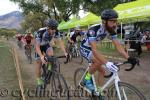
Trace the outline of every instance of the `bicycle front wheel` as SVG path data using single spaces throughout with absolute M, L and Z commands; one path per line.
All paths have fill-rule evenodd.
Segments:
M 65 79 L 62 75 L 62 74 L 56 72 L 52 72 L 52 76 L 50 82 L 51 80 L 50 85 L 52 87 L 50 87 L 52 95 L 51 94 L 51 99 L 58 100 L 69 100 L 69 91 L 68 86 Z
M 112 85 L 108 90 L 107 97 L 108 99 L 106 100 L 146 100 L 146 98 L 138 89 L 131 85 L 127 83 L 121 82 L 118 83 L 118 84 L 121 98 L 119 99 L 116 88 L 115 89 L 115 85 Z

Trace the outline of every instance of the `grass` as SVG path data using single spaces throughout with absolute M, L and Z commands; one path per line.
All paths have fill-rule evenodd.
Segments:
M 0 42 L 0 70 L 1 68 L 0 73 L 0 82 L 1 80 L 0 85 L 0 87 L 3 88 L 7 89 L 9 93 L 7 97 L 4 98 L 3 96 L 3 100 L 11 100 L 15 99 L 11 94 L 13 90 L 18 90 L 19 88 L 17 76 L 15 67 L 13 57 L 11 52 L 11 48 L 7 46 L 9 45 L 3 42 Z M 0 99 L 1 100 L 1 96 Z

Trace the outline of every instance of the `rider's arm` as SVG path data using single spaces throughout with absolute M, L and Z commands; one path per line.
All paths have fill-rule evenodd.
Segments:
M 72 35 L 73 37 L 74 32 L 71 32 L 69 38 L 68 36 L 68 40 L 70 43 L 74 43 L 73 42 L 71 39 Z
M 129 55 L 127 54 L 122 46 L 117 39 L 116 39 L 112 40 L 112 41 L 116 48 L 119 53 L 124 56 L 124 58 L 128 59 L 129 57 Z
M 98 51 L 97 50 L 96 41 L 91 41 L 93 42 L 90 42 L 91 47 L 93 55 L 93 56 L 103 64 L 106 64 L 108 62 L 102 54 Z
M 71 37 L 68 37 L 68 40 L 71 44 L 73 41 L 71 39 Z

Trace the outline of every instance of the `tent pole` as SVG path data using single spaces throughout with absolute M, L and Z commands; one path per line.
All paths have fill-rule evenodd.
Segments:
M 123 36 L 122 31 L 122 21 L 121 24 L 121 41 L 122 39 L 122 34 Z
M 90 26 L 88 23 L 88 30 Z

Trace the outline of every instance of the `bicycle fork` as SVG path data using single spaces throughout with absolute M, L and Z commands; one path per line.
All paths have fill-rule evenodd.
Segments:
M 120 90 L 122 90 L 123 94 L 124 100 L 127 100 L 127 97 L 123 87 L 122 88 L 121 86 L 119 90 L 119 85 L 118 83 L 120 80 L 118 76 L 119 75 L 115 73 L 115 85 L 117 92 L 117 93 L 119 100 L 123 100 L 121 99 L 121 95 Z

